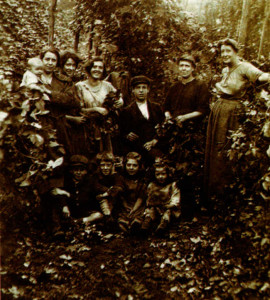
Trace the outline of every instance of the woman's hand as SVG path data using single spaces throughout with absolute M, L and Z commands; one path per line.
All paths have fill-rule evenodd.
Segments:
M 175 119 L 178 125 L 179 125 L 188 119 L 184 116 L 186 115 L 180 115 L 175 118 Z
M 124 102 L 122 98 L 118 99 L 120 100 L 115 101 L 114 105 L 116 109 L 117 108 L 121 108 L 123 106 Z
M 144 144 L 144 148 L 148 151 L 149 151 L 157 144 L 158 140 L 154 139 Z
M 95 109 L 93 110 L 99 113 L 104 116 L 106 116 L 108 114 L 108 110 L 104 108 L 100 107 L 96 107 L 92 109 Z
M 100 107 L 95 107 L 91 108 L 83 108 L 80 110 L 84 113 L 97 112 L 104 116 L 108 114 L 108 110 L 106 108 Z
M 139 140 L 139 136 L 136 134 L 132 132 L 130 132 L 126 137 L 129 141 L 133 142 L 137 140 L 138 138 Z
M 68 120 L 77 124 L 80 124 L 85 123 L 86 119 L 86 117 L 82 115 L 83 116 L 74 116 L 66 115 L 67 120 Z

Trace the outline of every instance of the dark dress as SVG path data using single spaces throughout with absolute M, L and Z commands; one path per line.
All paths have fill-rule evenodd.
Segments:
M 175 84 L 170 88 L 163 106 L 164 111 L 169 111 L 173 117 L 177 117 L 177 116 L 193 112 L 198 111 L 205 115 L 209 110 L 209 102 L 210 94 L 207 85 L 203 82 L 196 78 L 188 83 L 184 84 L 180 81 Z
M 75 89 L 64 77 L 53 75 L 51 84 L 45 86 L 51 90 L 51 100 L 46 102 L 46 108 L 50 111 L 49 116 L 50 120 L 52 121 L 53 125 L 56 130 L 57 138 L 58 142 L 64 146 L 66 152 L 69 152 L 69 148 L 71 147 L 70 140 L 68 132 L 68 126 L 67 121 L 65 116 L 70 113 L 71 110 L 75 110 L 80 108 L 80 105 L 75 96 Z
M 146 184 L 142 174 L 139 172 L 137 175 L 131 176 L 124 172 L 123 178 L 124 188 L 118 222 L 126 224 L 124 225 L 129 226 L 135 221 L 141 224 L 142 220 L 143 214 L 145 208 L 146 192 L 147 185 Z M 137 211 L 130 215 L 130 213 L 138 199 L 142 199 L 142 204 L 137 210 Z
M 223 69 L 223 76 L 222 81 L 216 84 L 217 94 L 217 100 L 214 104 L 210 115 L 208 124 L 205 157 L 205 163 L 204 167 L 205 175 L 204 179 L 205 197 L 209 199 L 212 195 L 217 194 L 222 195 L 226 186 L 233 180 L 231 165 L 227 156 L 227 151 L 230 147 L 228 138 L 232 131 L 238 129 L 240 116 L 242 115 L 243 110 L 243 106 L 241 102 L 245 94 L 247 88 L 251 83 L 256 81 L 262 73 L 261 71 L 248 62 L 243 62 L 239 64 L 229 72 L 228 68 Z
M 175 150 L 168 153 L 170 157 L 177 165 L 186 164 L 187 168 L 181 174 L 182 191 L 183 197 L 182 206 L 185 216 L 192 215 L 196 206 L 195 199 L 200 197 L 200 191 L 202 187 L 203 175 L 202 164 L 203 166 L 206 135 L 206 116 L 209 112 L 209 104 L 210 94 L 207 84 L 196 78 L 193 79 L 193 80 L 185 84 L 180 81 L 173 85 L 169 90 L 163 107 L 165 111 L 169 111 L 173 118 L 197 111 L 203 114 L 200 116 L 183 122 L 183 126 L 179 129 L 173 145 L 172 146 L 168 140 L 168 149 L 173 149 Z M 168 139 L 172 138 L 169 134 Z

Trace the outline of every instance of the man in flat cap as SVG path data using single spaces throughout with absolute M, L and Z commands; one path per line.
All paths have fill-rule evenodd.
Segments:
M 162 153 L 159 149 L 159 144 L 156 138 L 156 133 L 155 126 L 164 120 L 164 115 L 159 104 L 149 101 L 148 96 L 149 96 L 151 79 L 143 75 L 132 77 L 131 81 L 132 91 L 135 101 L 122 110 L 120 117 L 120 130 L 123 142 L 123 154 L 133 151 L 140 153 L 144 159 L 145 164 L 151 164 L 156 156 L 162 155 Z

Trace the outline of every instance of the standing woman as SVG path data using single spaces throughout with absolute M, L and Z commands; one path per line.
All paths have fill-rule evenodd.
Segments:
M 81 110 L 79 99 L 76 97 L 78 102 L 75 108 L 70 110 L 66 116 L 66 120 L 68 125 L 68 131 L 67 131 L 69 146 L 68 152 L 69 156 L 80 154 L 87 155 L 87 151 L 80 151 L 80 145 L 82 144 L 82 140 L 84 136 L 84 126 L 81 124 L 85 121 L 85 117 L 80 114 Z M 79 63 L 83 60 L 75 53 L 70 51 L 66 51 L 61 55 L 60 62 L 60 69 L 59 78 L 66 81 L 68 86 L 75 92 L 75 84 L 80 80 L 76 73 Z
M 55 74 L 60 64 L 60 57 L 59 53 L 55 48 L 49 47 L 44 50 L 40 55 L 40 57 L 43 62 L 44 73 L 41 78 L 46 88 L 51 91 L 50 99 L 46 103 L 46 109 L 50 112 L 44 116 L 44 122 L 50 124 L 56 131 L 57 140 L 64 148 L 67 153 L 69 150 L 69 141 L 67 131 L 66 115 L 73 109 L 80 108 L 79 102 L 75 100 L 75 93 L 67 81 L 61 79 Z M 55 196 L 58 197 L 57 188 L 63 188 L 63 175 L 62 165 L 53 169 L 53 171 L 48 178 L 43 178 L 41 183 L 37 187 L 40 196 L 43 216 L 46 229 L 50 233 L 57 232 L 59 228 L 59 215 L 64 212 L 60 210 L 60 200 L 55 202 Z M 60 154 L 62 157 L 64 153 L 58 153 L 52 150 L 52 152 L 47 154 L 51 159 L 59 158 Z
M 105 66 L 102 58 L 97 57 L 92 60 L 86 64 L 85 69 L 88 77 L 86 80 L 76 83 L 77 95 L 80 100 L 83 113 L 88 117 L 87 124 L 89 127 L 89 132 L 91 136 L 87 137 L 93 140 L 96 147 L 94 154 L 101 151 L 108 151 L 112 152 L 112 148 L 111 141 L 109 136 L 102 136 L 99 126 L 95 126 L 95 122 L 94 118 L 99 117 L 105 116 L 108 114 L 108 110 L 103 107 L 104 101 L 107 95 L 111 92 L 116 92 L 116 89 L 108 82 L 103 80 L 105 73 Z M 115 107 L 119 108 L 123 106 L 123 101 L 121 98 L 114 103 Z M 88 142 L 89 145 L 93 142 Z
M 269 82 L 269 74 L 261 71 L 251 64 L 240 60 L 238 56 L 238 44 L 232 39 L 227 38 L 219 43 L 219 47 L 223 61 L 226 66 L 222 71 L 222 78 L 220 82 L 216 83 L 217 96 L 217 100 L 213 105 L 208 124 L 205 157 L 205 177 L 204 179 L 206 200 L 210 200 L 211 196 L 218 195 L 222 195 L 226 186 L 232 181 L 232 172 L 226 152 L 230 147 L 228 138 L 230 134 L 230 131 L 237 130 L 239 126 L 239 121 L 240 115 L 243 109 L 241 101 L 245 95 L 246 91 L 249 86 L 257 81 L 262 82 Z
M 67 114 L 73 109 L 80 108 L 79 102 L 75 100 L 75 89 L 71 88 L 68 81 L 63 79 L 56 75 L 56 71 L 60 65 L 60 56 L 58 51 L 54 48 L 50 47 L 45 49 L 40 55 L 41 60 L 42 59 L 44 67 L 44 73 L 41 78 L 47 89 L 51 90 L 51 97 L 50 101 L 47 101 L 47 107 L 50 112 L 49 116 L 52 120 L 53 125 L 57 132 L 57 138 L 59 143 L 63 145 L 67 153 L 69 149 L 69 141 L 67 133 L 67 124 L 65 116 Z

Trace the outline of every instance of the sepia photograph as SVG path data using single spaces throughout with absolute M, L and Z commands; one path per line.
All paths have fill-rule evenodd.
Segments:
M 270 0 L 0 0 L 0 220 L 1 246 L 0 273 L 1 299 L 36 300 L 42 299 L 117 300 L 167 299 L 252 300 L 270 299 L 270 16 Z

